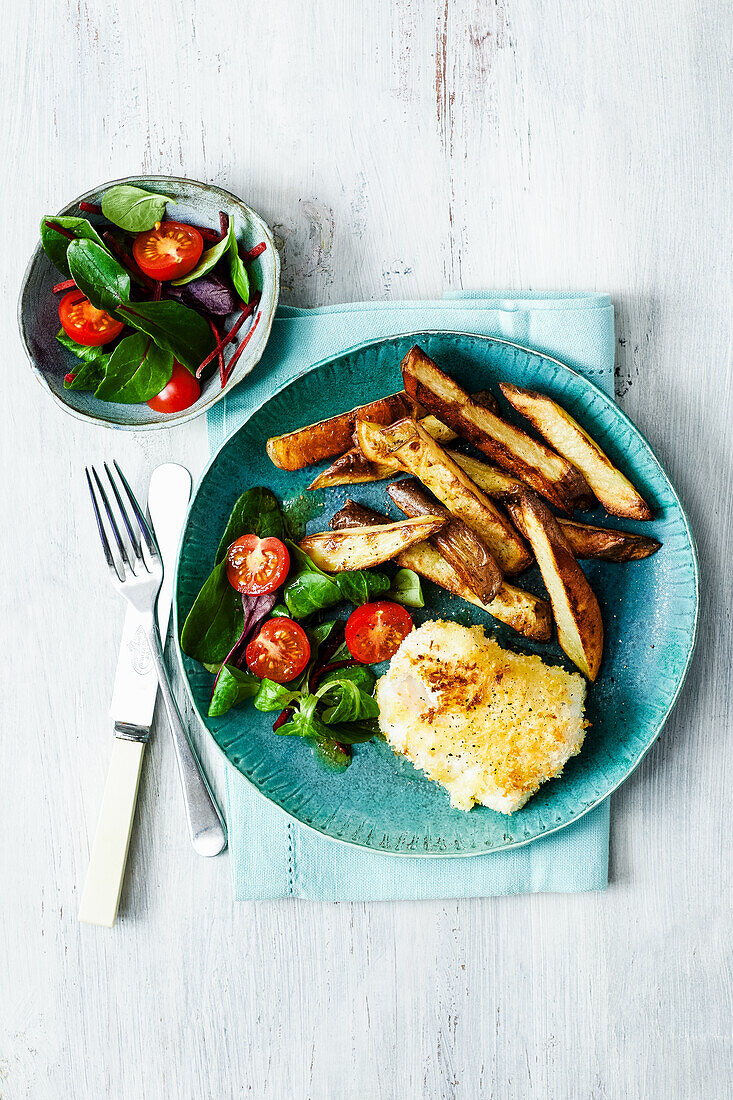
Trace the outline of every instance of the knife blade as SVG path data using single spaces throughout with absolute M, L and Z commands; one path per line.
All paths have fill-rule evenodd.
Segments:
M 151 728 L 158 689 L 158 681 L 139 614 L 129 605 L 125 617 L 110 709 L 116 736 L 136 740 L 142 739 Z M 148 493 L 148 512 L 163 561 L 164 575 L 157 605 L 158 622 L 161 638 L 165 641 L 170 614 L 177 548 L 191 492 L 191 476 L 188 470 L 177 464 L 168 463 L 158 466 L 152 473 Z

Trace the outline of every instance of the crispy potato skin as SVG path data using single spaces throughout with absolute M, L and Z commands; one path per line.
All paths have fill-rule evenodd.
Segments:
M 384 465 L 372 462 L 358 449 L 354 448 L 341 455 L 306 488 L 310 490 L 333 487 L 350 484 L 357 484 L 378 481 L 393 475 L 395 471 L 395 465 Z
M 328 531 L 308 536 L 299 543 L 300 547 L 320 569 L 329 572 L 339 572 L 370 568 L 396 557 L 404 549 L 427 538 L 445 525 L 446 521 L 443 516 L 421 516 L 376 528 L 370 525 L 350 530 Z
M 503 394 L 513 407 L 560 453 L 580 470 L 598 499 L 610 514 L 640 520 L 650 520 L 654 516 L 649 506 L 627 478 L 613 464 L 599 446 L 559 404 L 546 395 L 507 384 L 500 384 Z
M 467 586 L 453 568 L 430 542 L 421 542 L 400 553 L 396 560 L 401 567 L 410 568 L 426 579 L 480 608 L 512 628 L 524 637 L 539 641 L 549 641 L 552 635 L 552 614 L 549 602 L 504 581 L 492 602 L 485 603 Z M 330 525 L 336 530 L 387 523 L 387 517 L 365 506 L 350 500 L 331 518 Z
M 363 415 L 380 424 L 388 424 L 398 417 L 411 414 L 412 406 L 404 392 L 400 392 L 286 434 L 269 438 L 266 447 L 268 455 L 275 465 L 284 470 L 295 471 L 317 462 L 342 454 L 352 446 L 352 436 L 358 415 Z
M 558 642 L 566 654 L 591 681 L 595 681 L 600 667 L 603 648 L 603 625 L 598 601 L 575 558 L 554 516 L 536 494 L 526 490 L 522 495 L 523 522 L 549 595 L 557 627 Z
M 485 602 L 490 602 L 496 595 L 502 583 L 503 575 L 485 542 L 464 522 L 453 517 L 447 509 L 430 498 L 416 478 L 407 478 L 391 484 L 387 489 L 387 493 L 399 509 L 408 517 L 431 514 L 444 515 L 447 521 L 445 527 L 432 536 L 431 542 L 453 568 L 466 586 L 472 590 Z
M 591 495 L 582 474 L 567 460 L 496 415 L 492 410 L 473 401 L 468 393 L 447 375 L 416 345 L 405 356 L 401 365 L 405 389 L 408 394 L 488 456 L 494 463 L 530 486 L 564 512 L 570 513 L 574 507 L 588 502 Z
M 654 538 L 636 533 L 610 529 L 565 519 L 559 517 L 557 521 L 575 559 L 595 559 L 618 563 L 641 560 L 655 553 L 663 545 Z M 503 496 L 503 502 L 513 521 L 522 534 L 527 537 L 521 503 L 515 498 Z
M 513 527 L 487 496 L 472 482 L 464 472 L 420 426 L 407 418 L 381 429 L 368 428 L 360 421 L 359 428 L 361 445 L 363 435 L 369 435 L 370 458 L 386 452 L 391 453 L 406 471 L 415 475 L 446 507 L 453 516 L 462 520 L 482 538 L 504 573 L 513 575 L 521 572 L 531 564 L 531 555 Z

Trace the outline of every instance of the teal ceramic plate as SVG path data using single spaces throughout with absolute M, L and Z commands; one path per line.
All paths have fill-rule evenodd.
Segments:
M 467 813 L 451 808 L 447 794 L 380 741 L 356 747 L 352 764 L 345 773 L 331 774 L 316 763 L 308 744 L 272 733 L 272 718 L 247 704 L 215 720 L 206 717 L 213 676 L 183 655 L 185 677 L 199 717 L 227 758 L 262 794 L 300 822 L 339 841 L 395 854 L 470 855 L 518 846 L 570 824 L 599 803 L 629 776 L 658 736 L 683 683 L 694 645 L 698 597 L 697 563 L 691 531 L 675 491 L 647 442 L 611 399 L 573 370 L 543 355 L 498 340 L 457 333 L 422 333 L 400 336 L 358 348 L 308 371 L 266 402 L 222 446 L 203 475 L 191 505 L 181 545 L 176 586 L 177 632 L 213 562 L 218 540 L 235 499 L 247 486 L 269 485 L 282 500 L 300 495 L 320 467 L 289 474 L 275 468 L 265 454 L 266 438 L 337 413 L 401 388 L 399 361 L 416 341 L 468 389 L 492 388 L 501 380 L 547 391 L 569 410 L 631 478 L 655 510 L 655 521 L 645 525 L 588 512 L 589 520 L 649 533 L 664 543 L 660 552 L 644 561 L 624 564 L 588 562 L 583 566 L 600 601 L 606 629 L 605 653 L 599 679 L 588 692 L 587 715 L 591 722 L 581 754 L 569 762 L 560 778 L 545 784 L 522 810 L 508 817 L 479 806 Z M 415 620 L 439 617 L 484 624 L 503 645 L 569 666 L 557 644 L 530 643 L 482 612 L 426 582 L 426 607 Z M 328 490 L 323 511 L 307 528 L 322 530 L 348 496 L 387 511 L 384 483 Z M 544 592 L 536 568 L 518 582 L 536 593 Z

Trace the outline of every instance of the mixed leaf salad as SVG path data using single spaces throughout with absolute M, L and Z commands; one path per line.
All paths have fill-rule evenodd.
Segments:
M 378 707 L 373 695 L 376 677 L 371 665 L 390 658 L 414 625 L 406 607 L 424 606 L 419 577 L 410 569 L 367 569 L 327 574 L 296 544 L 296 523 L 269 489 L 258 487 L 245 491 L 235 504 L 220 541 L 212 568 L 192 606 L 181 630 L 180 648 L 214 675 L 208 717 L 219 717 L 250 698 L 259 711 L 278 713 L 272 729 L 278 734 L 308 738 L 319 760 L 340 771 L 350 764 L 352 746 L 378 735 Z M 346 619 L 336 613 L 347 603 L 355 606 Z
M 40 223 L 41 243 L 50 260 L 65 278 L 52 288 L 60 296 L 58 341 L 76 356 L 77 364 L 64 378 L 65 389 L 92 391 L 100 401 L 147 404 L 162 413 L 179 412 L 195 403 L 201 392 L 200 381 L 217 361 L 220 383 L 223 389 L 259 321 L 260 292 L 248 267 L 267 247 L 264 241 L 248 252 L 241 251 L 229 216 L 221 212 L 219 231 L 167 219 L 167 208 L 175 199 L 123 183 L 104 192 L 100 205 L 80 202 L 81 213 L 94 217 L 45 216 Z M 250 326 L 227 362 L 223 354 L 250 318 Z

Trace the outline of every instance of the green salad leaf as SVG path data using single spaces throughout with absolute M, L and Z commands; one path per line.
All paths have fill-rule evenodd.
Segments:
M 242 633 L 244 617 L 241 595 L 229 583 L 226 571 L 226 560 L 216 566 L 203 585 L 183 625 L 180 640 L 181 647 L 188 656 L 203 663 L 221 665 Z
M 70 274 L 77 286 L 96 308 L 116 312 L 122 304 L 129 301 L 130 293 L 130 276 L 116 259 L 102 246 L 91 240 L 75 240 L 69 243 L 66 256 Z
M 98 358 L 78 362 L 79 366 L 65 376 L 64 381 L 64 389 L 80 391 L 95 391 L 103 380 L 109 356 L 102 356 Z
M 86 218 L 47 215 L 41 220 L 40 235 L 42 247 L 51 261 L 61 273 L 68 278 L 70 274 L 67 258 L 67 252 L 71 241 L 65 236 L 53 229 L 53 223 L 60 226 L 73 234 L 75 239 L 84 239 L 93 241 L 104 249 L 104 242 L 90 222 Z
M 231 708 L 238 705 L 243 701 L 256 695 L 260 687 L 261 680 L 247 671 L 228 665 L 224 665 L 218 674 L 208 711 L 208 717 L 218 717 L 224 715 Z
M 359 570 L 339 573 L 335 574 L 333 579 L 339 588 L 342 599 L 347 600 L 357 606 L 370 602 L 386 594 L 390 588 L 390 579 L 386 574 L 369 570 Z
M 104 347 L 97 347 L 81 345 L 68 336 L 64 329 L 60 329 L 56 336 L 57 341 L 80 360 L 85 361 L 90 361 L 102 358 L 109 358 L 109 352 L 105 352 Z
M 235 290 L 244 304 L 248 304 L 250 296 L 250 287 L 248 274 L 240 255 L 232 221 L 230 220 L 228 238 L 227 259 L 229 266 L 230 276 Z
M 118 307 L 117 314 L 128 324 L 151 337 L 160 348 L 170 352 L 193 374 L 213 348 L 214 344 L 212 333 L 205 319 L 193 310 L 175 301 L 144 301 L 131 303 L 127 302 Z
M 124 230 L 135 233 L 152 229 L 156 222 L 164 220 L 167 203 L 177 204 L 172 197 L 145 190 L 129 184 L 121 184 L 111 188 L 103 194 L 101 201 L 102 212 L 107 219 Z
M 211 271 L 228 250 L 230 246 L 230 238 L 228 233 L 222 240 L 203 252 L 198 264 L 184 276 L 171 282 L 173 286 L 182 286 L 202 277 Z
M 144 333 L 137 332 L 120 341 L 108 360 L 105 375 L 94 395 L 103 400 L 124 403 L 142 403 L 160 393 L 170 380 L 173 370 L 173 353 L 160 348 Z
M 405 568 L 399 568 L 393 578 L 386 597 L 407 607 L 420 608 L 424 606 L 424 598 L 419 575 L 411 569 Z

